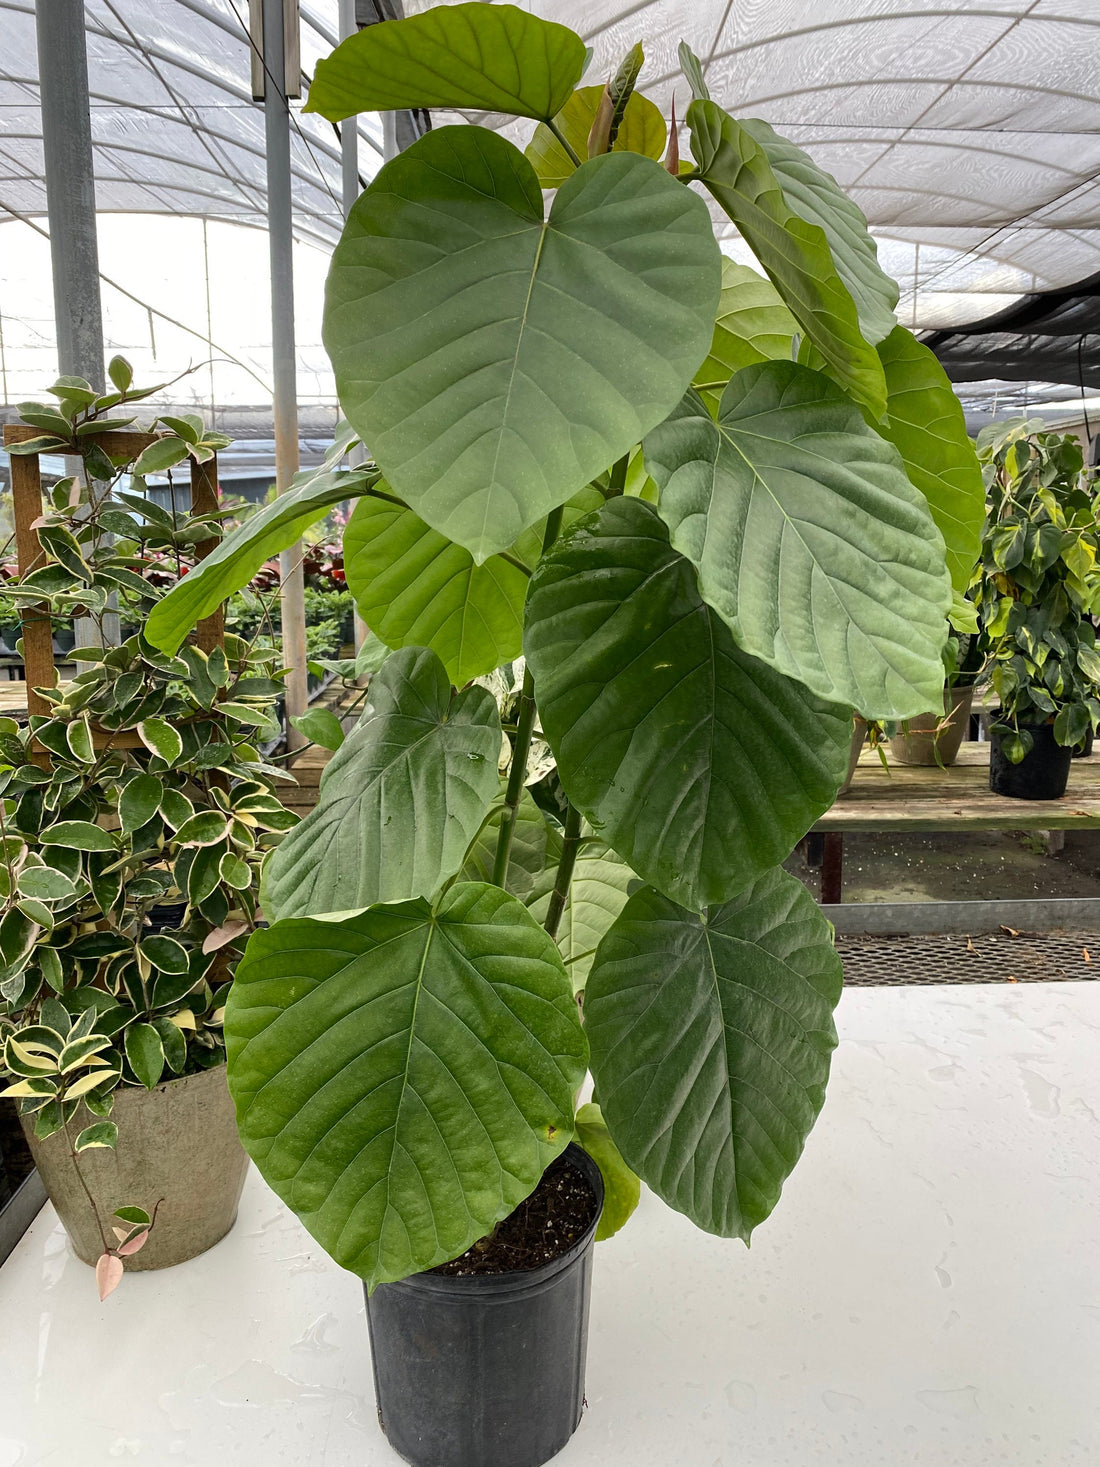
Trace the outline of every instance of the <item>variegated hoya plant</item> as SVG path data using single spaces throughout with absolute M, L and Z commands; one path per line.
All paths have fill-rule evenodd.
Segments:
M 846 771 L 854 708 L 869 719 L 902 719 L 941 706 L 947 617 L 975 562 L 984 507 L 981 476 L 953 391 L 933 355 L 894 319 L 898 290 L 881 269 L 861 212 L 805 153 L 758 120 L 737 120 L 709 96 L 697 58 L 680 48 L 690 100 L 683 138 L 639 89 L 640 46 L 606 85 L 580 86 L 589 58 L 576 33 L 506 5 L 460 4 L 364 29 L 318 67 L 308 107 L 336 122 L 365 110 L 420 108 L 507 115 L 533 125 L 525 149 L 479 124 L 438 125 L 382 168 L 352 210 L 328 275 L 324 333 L 348 427 L 325 464 L 234 534 L 155 609 L 146 635 L 166 652 L 180 648 L 193 622 L 337 501 L 357 500 L 343 543 L 348 583 L 369 626 L 388 649 L 361 717 L 328 764 L 317 808 L 268 858 L 261 901 L 271 927 L 252 935 L 226 1007 L 229 1070 L 241 1134 L 265 1177 L 336 1260 L 375 1286 L 457 1257 L 517 1205 L 576 1133 L 602 1157 L 610 1181 L 609 1231 L 629 1210 L 635 1175 L 706 1230 L 746 1239 L 773 1208 L 823 1102 L 842 978 L 828 923 L 781 862 L 833 801 Z M 722 255 L 714 219 L 756 256 L 759 271 Z M 575 1096 L 590 1069 L 598 1105 L 575 1116 Z M 337 466 L 354 439 L 371 461 L 348 471 Z

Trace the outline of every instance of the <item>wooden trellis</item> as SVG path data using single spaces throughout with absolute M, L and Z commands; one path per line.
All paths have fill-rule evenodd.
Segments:
M 13 510 L 19 572 L 22 577 L 46 562 L 46 554 L 40 542 L 36 526 L 44 511 L 39 454 L 11 456 Z M 55 674 L 51 616 L 46 603 L 21 609 L 28 714 L 48 716 L 52 706 L 34 690 L 39 686 L 53 687 Z M 206 514 L 218 511 L 216 454 L 203 464 L 190 458 L 191 513 Z M 158 434 L 114 430 L 88 436 L 109 456 L 131 459 L 158 440 Z M 222 607 L 198 624 L 196 642 L 205 653 L 224 644 L 224 611 Z M 2 437 L 5 447 L 42 436 L 42 430 L 24 425 L 5 425 Z M 140 741 L 136 733 L 92 730 L 97 747 L 108 741 L 114 746 L 136 746 Z M 194 546 L 196 558 L 201 559 L 217 546 L 217 535 Z

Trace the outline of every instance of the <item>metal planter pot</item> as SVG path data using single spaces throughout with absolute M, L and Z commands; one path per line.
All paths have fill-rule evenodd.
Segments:
M 127 1205 L 140 1206 L 151 1214 L 158 1200 L 163 1199 L 146 1245 L 125 1262 L 128 1271 L 167 1268 L 203 1253 L 225 1236 L 235 1221 L 248 1161 L 239 1139 L 223 1066 L 160 1084 L 150 1091 L 131 1086 L 118 1089 L 111 1117 L 119 1127 L 117 1148 L 83 1151 L 79 1162 L 109 1238 L 115 1208 Z M 39 1141 L 33 1134 L 33 1116 L 22 1120 L 37 1168 L 79 1258 L 92 1266 L 103 1250 L 99 1230 L 73 1164 L 64 1132 Z M 83 1108 L 69 1127 L 74 1133 L 98 1119 Z

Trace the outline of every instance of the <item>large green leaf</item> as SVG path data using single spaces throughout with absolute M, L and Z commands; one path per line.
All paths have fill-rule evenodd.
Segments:
M 264 873 L 263 908 L 270 919 L 354 910 L 377 903 L 432 895 L 459 867 L 497 792 L 501 732 L 496 703 L 486 689 L 474 685 L 454 697 L 443 665 L 430 650 L 410 648 L 392 654 L 373 678 L 363 717 L 325 768 L 315 809 L 285 837 L 269 859 Z
M 289 490 L 253 514 L 220 541 L 217 547 L 155 605 L 143 631 L 147 640 L 164 651 L 175 652 L 196 622 L 214 612 L 231 594 L 247 585 L 264 563 L 295 543 L 304 532 L 336 505 L 369 492 L 380 476 L 373 465 L 351 470 L 305 471 L 296 477 Z
M 596 948 L 624 905 L 631 885 L 639 884 L 637 876 L 603 841 L 589 835 L 577 855 L 567 900 L 558 929 L 557 943 L 575 992 L 583 992 Z M 539 901 L 530 904 L 533 915 L 542 922 L 550 905 L 548 891 Z
M 899 294 L 896 282 L 884 272 L 878 262 L 876 243 L 869 233 L 866 218 L 833 177 L 820 168 L 807 153 L 779 135 L 764 121 L 753 119 L 740 124 L 763 149 L 787 201 L 803 220 L 820 228 L 826 237 L 836 270 L 854 300 L 863 336 L 874 345 L 888 336 L 896 324 L 894 314 Z
M 856 305 L 839 273 L 823 230 L 802 218 L 785 194 L 762 146 L 746 129 L 710 100 L 695 100 L 686 113 L 692 136 L 692 150 L 703 182 L 735 224 L 813 345 L 820 351 L 841 384 L 880 418 L 885 408 L 886 392 L 882 366 L 874 350 L 861 333 Z
M 485 560 L 607 468 L 673 409 L 710 342 L 720 283 L 720 258 L 705 205 L 651 159 L 618 152 L 587 161 L 558 191 L 546 221 L 537 176 L 523 155 L 505 140 L 479 127 L 450 127 L 431 132 L 385 166 L 355 206 L 333 258 L 327 289 L 324 334 L 344 411 L 367 443 L 395 493 L 431 526 Z
M 544 730 L 556 757 L 561 784 L 595 830 L 641 878 L 695 909 L 732 896 L 763 870 L 780 862 L 833 801 L 845 774 L 851 724 L 847 710 L 824 706 L 799 686 L 741 652 L 719 616 L 701 600 L 690 563 L 670 548 L 667 530 L 653 508 L 638 498 L 616 498 L 577 525 L 542 561 L 531 582 L 524 641 Z
M 585 1074 L 586 1046 L 573 998 L 555 946 L 516 899 L 487 884 L 459 884 L 432 910 L 424 900 L 380 907 L 338 921 L 288 920 L 254 934 L 237 969 L 225 1016 L 230 1082 L 242 1139 L 265 1179 L 337 1262 L 374 1285 L 432 1267 L 465 1251 L 526 1197 L 573 1133 L 573 1093 Z
M 741 265 L 724 255 L 722 263 L 722 288 L 710 354 L 696 372 L 692 382 L 709 406 L 716 408 L 722 392 L 731 375 L 742 368 L 765 360 L 791 359 L 793 339 L 799 329 L 798 324 L 769 280 L 750 267 Z
M 329 57 L 318 62 L 305 111 L 318 113 L 334 123 L 359 112 L 444 107 L 489 111 L 548 120 L 562 108 L 584 70 L 587 50 L 575 32 L 558 23 L 542 20 L 511 5 L 470 3 L 434 8 L 419 16 L 367 26 L 341 43 Z
M 356 506 L 344 533 L 344 562 L 348 585 L 367 624 L 390 647 L 420 646 L 432 648 L 445 664 L 451 682 L 459 687 L 520 655 L 523 606 L 529 579 L 526 571 L 495 554 L 479 567 L 468 550 L 429 527 L 410 508 L 381 499 L 363 498 Z
M 869 427 L 853 402 L 824 375 L 792 362 L 769 362 L 741 370 L 729 381 L 715 423 L 696 394 L 689 393 L 677 411 L 644 441 L 646 466 L 660 487 L 659 511 L 672 531 L 672 544 L 696 564 L 702 594 L 727 623 L 741 647 L 830 701 L 854 707 L 868 718 L 908 718 L 932 708 L 942 696 L 942 650 L 950 595 L 943 544 L 923 497 L 911 486 L 896 450 Z
M 631 92 L 611 151 L 627 151 L 658 159 L 662 157 L 667 139 L 667 129 L 660 111 L 653 102 L 640 93 Z M 576 154 L 583 160 L 588 156 L 588 137 L 604 92 L 603 86 L 580 88 L 571 95 L 554 121 Z M 524 153 L 537 172 L 542 188 L 558 188 L 575 170 L 576 166 L 548 126 L 541 122 Z
M 593 1070 L 604 1119 L 626 1163 L 663 1199 L 709 1232 L 746 1239 L 771 1212 L 823 1103 L 835 1033 L 832 1013 L 841 992 L 841 962 L 830 942 L 830 927 L 803 886 L 781 870 L 772 870 L 734 900 L 699 917 L 647 887 L 634 894 L 600 946 L 585 993 L 585 1018 Z
M 885 371 L 888 393 L 886 418 L 878 429 L 899 451 L 912 484 L 923 494 L 947 547 L 947 563 L 954 589 L 961 594 L 968 585 L 980 551 L 981 532 L 985 515 L 985 490 L 975 449 L 968 435 L 962 407 L 937 357 L 900 325 L 878 347 Z

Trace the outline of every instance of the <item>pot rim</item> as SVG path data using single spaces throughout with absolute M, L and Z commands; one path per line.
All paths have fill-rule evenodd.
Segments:
M 378 1285 L 377 1290 L 396 1289 L 455 1300 L 479 1296 L 505 1296 L 539 1291 L 566 1270 L 591 1247 L 601 1217 L 604 1201 L 604 1189 L 602 1175 L 596 1162 L 577 1142 L 571 1142 L 556 1159 L 567 1159 L 582 1172 L 592 1189 L 596 1203 L 594 1214 L 583 1234 L 566 1252 L 534 1269 L 470 1275 L 440 1275 L 429 1270 Z

